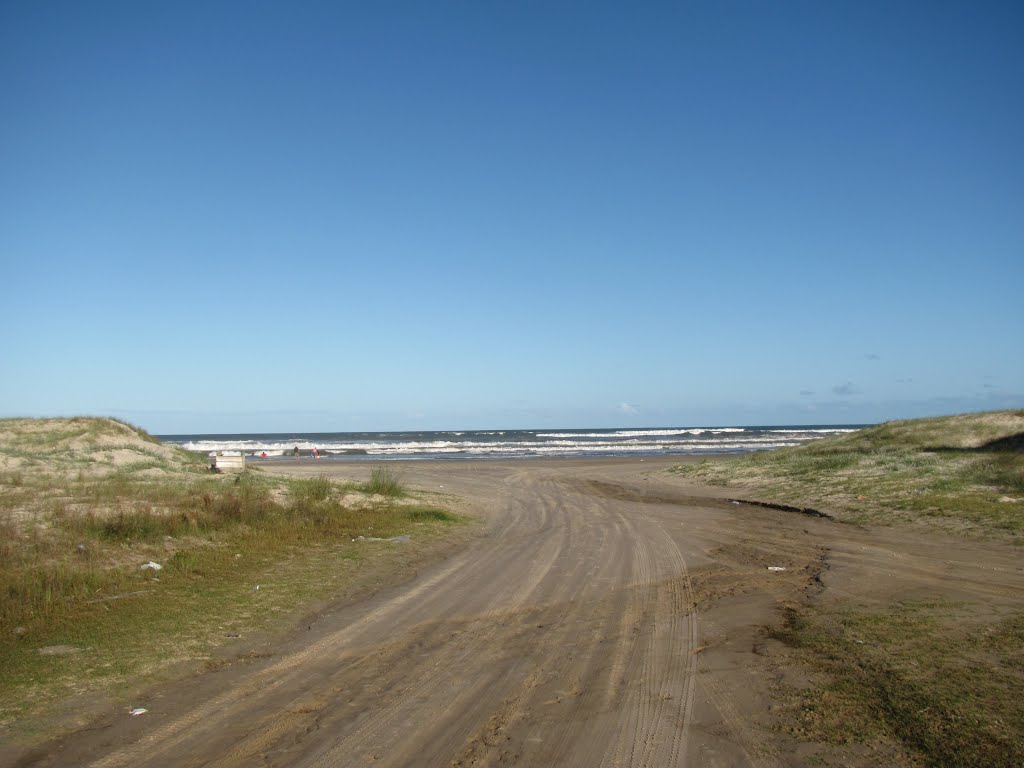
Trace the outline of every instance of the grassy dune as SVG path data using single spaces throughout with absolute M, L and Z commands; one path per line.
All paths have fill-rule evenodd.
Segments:
M 1003 411 L 888 423 L 794 448 L 754 454 L 731 461 L 708 461 L 700 464 L 678 466 L 674 471 L 701 481 L 737 489 L 737 494 L 820 509 L 845 522 L 883 524 L 914 524 L 956 532 L 1008 539 L 1020 543 L 1024 534 L 1024 411 Z
M 905 766 L 1024 766 L 1024 625 L 1024 605 L 1010 603 L 903 600 L 895 589 L 890 603 L 813 601 L 787 606 L 784 623 L 765 632 L 787 644 L 794 660 L 814 671 L 821 685 L 800 689 L 778 686 L 779 711 L 789 711 L 786 728 L 800 740 L 826 744 L 860 763 Z M 1024 411 L 1004 411 L 889 423 L 794 448 L 735 459 L 677 467 L 673 471 L 705 482 L 735 488 L 735 496 L 816 508 L 843 522 L 892 526 L 917 526 L 949 533 L 952 548 L 961 536 L 981 537 L 1016 548 L 1024 538 Z M 823 765 L 846 764 L 846 757 L 834 763 L 823 757 Z
M 458 518 L 430 498 L 409 492 L 386 470 L 376 470 L 370 483 L 341 485 L 325 479 L 283 480 L 248 471 L 237 475 L 211 475 L 205 458 L 168 446 L 129 425 L 106 419 L 0 420 L 0 655 L 0 725 L 26 724 L 32 715 L 46 714 L 57 701 L 78 693 L 115 691 L 184 661 L 201 660 L 232 637 L 265 628 L 302 605 L 337 592 L 358 576 L 367 558 L 380 558 L 441 534 Z M 383 539 L 410 533 L 414 544 L 357 541 L 358 537 Z

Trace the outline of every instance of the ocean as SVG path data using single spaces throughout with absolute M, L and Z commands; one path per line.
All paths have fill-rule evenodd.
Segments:
M 515 459 L 535 457 L 657 456 L 738 453 L 794 446 L 827 436 L 855 431 L 865 425 L 778 426 L 606 429 L 565 429 L 454 431 L 365 432 L 160 435 L 160 440 L 202 453 L 223 451 L 272 460 L 291 457 L 296 446 L 304 456 L 315 450 L 325 459 Z

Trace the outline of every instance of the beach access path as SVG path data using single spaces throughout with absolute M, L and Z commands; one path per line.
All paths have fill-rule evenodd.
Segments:
M 698 487 L 663 471 L 679 458 L 595 460 L 427 461 L 388 464 L 408 487 L 455 494 L 463 511 L 482 521 L 465 545 L 360 599 L 327 606 L 286 638 L 241 659 L 154 692 L 142 718 L 115 714 L 37 754 L 23 765 L 160 766 L 659 766 L 802 766 L 813 755 L 776 727 L 771 688 L 780 681 L 798 684 L 802 670 L 787 668 L 781 643 L 765 636 L 763 626 L 780 623 L 782 606 L 809 601 L 890 595 L 892 590 L 987 600 L 1022 600 L 1024 579 L 1012 549 L 968 542 L 951 552 L 947 540 L 892 530 L 878 533 L 796 513 L 732 503 L 724 491 Z M 273 467 L 274 472 L 363 480 L 372 467 L 365 462 L 312 461 Z

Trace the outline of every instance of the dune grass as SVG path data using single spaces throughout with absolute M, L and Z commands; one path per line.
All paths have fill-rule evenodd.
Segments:
M 277 617 L 335 592 L 356 573 L 370 545 L 374 557 L 405 544 L 355 542 L 358 537 L 384 538 L 411 533 L 415 542 L 437 537 L 462 518 L 431 503 L 422 503 L 390 471 L 361 489 L 338 485 L 325 478 L 286 480 L 248 471 L 237 475 L 211 475 L 204 459 L 153 442 L 126 425 L 101 419 L 0 421 L 0 635 L 0 724 L 44 712 L 60 699 L 76 692 L 108 690 L 183 660 L 202 658 L 228 636 L 267 626 Z M 353 492 L 367 494 L 358 508 L 345 505 Z
M 405 489 L 400 481 L 388 467 L 376 467 L 371 470 L 371 479 L 360 487 L 363 492 L 383 496 L 389 498 L 403 498 L 406 494 Z
M 697 465 L 680 465 L 672 471 L 706 482 L 737 489 L 737 493 L 758 498 L 818 508 L 845 522 L 885 524 L 911 523 L 958 532 L 1024 541 L 1024 411 L 1005 411 L 916 420 L 892 422 L 793 448 L 754 454 L 729 461 L 709 460 Z

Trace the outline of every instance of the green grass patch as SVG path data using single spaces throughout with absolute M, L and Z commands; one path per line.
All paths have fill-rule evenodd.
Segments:
M 363 492 L 374 495 L 380 495 L 389 498 L 400 498 L 406 495 L 406 491 L 403 485 L 390 469 L 386 467 L 374 467 L 371 472 L 371 479 L 360 487 Z
M 859 744 L 878 751 L 879 759 L 889 763 L 886 755 L 896 744 L 905 764 L 955 768 L 1024 765 L 1024 702 L 1019 694 L 1024 673 L 1024 615 L 1018 614 L 982 622 L 950 604 L 902 604 L 892 611 L 881 612 L 853 608 L 821 612 L 789 610 L 784 626 L 772 633 L 795 649 L 799 658 L 819 671 L 826 683 L 813 689 L 783 692 L 783 696 L 794 700 L 788 730 L 803 740 L 840 744 Z
M 297 482 L 290 487 L 293 504 L 300 505 L 312 505 L 319 504 L 331 499 L 336 489 L 335 485 L 324 476 Z
M 413 508 L 409 510 L 410 519 L 417 521 L 433 521 L 449 523 L 457 522 L 459 517 L 448 511 L 441 509 L 426 507 L 428 508 Z
M 200 625 L 219 625 L 253 604 L 253 581 L 270 578 L 281 563 L 296 560 L 354 561 L 360 557 L 358 536 L 388 538 L 402 533 L 426 540 L 460 519 L 448 511 L 425 506 L 384 504 L 361 510 L 346 509 L 320 480 L 289 481 L 288 492 L 274 499 L 272 480 L 242 476 L 235 483 L 198 482 L 173 494 L 164 489 L 156 493 L 164 507 L 159 510 L 135 497 L 110 514 L 52 514 L 44 531 L 7 528 L 0 574 L 0 653 L 6 660 L 0 672 L 0 720 L 15 715 L 26 701 L 52 698 L 37 691 L 29 698 L 24 694 L 50 676 L 55 692 L 113 675 L 124 676 L 144 669 L 160 654 L 180 655 L 176 642 L 203 646 L 196 638 L 216 639 Z M 38 648 L 65 645 L 84 649 L 73 657 L 51 658 L 39 656 Z M 308 585 L 293 584 L 283 609 L 319 590 Z M 159 572 L 141 567 L 152 560 L 163 566 Z M 314 574 L 306 576 L 316 585 L 323 580 Z M 171 497 L 177 497 L 173 510 L 166 507 Z

